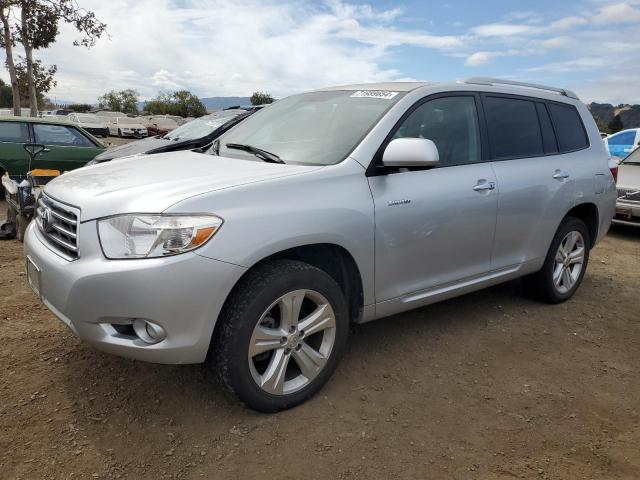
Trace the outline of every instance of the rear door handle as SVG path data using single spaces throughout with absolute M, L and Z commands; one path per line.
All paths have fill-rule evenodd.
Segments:
M 475 191 L 481 191 L 494 190 L 496 186 L 495 182 L 487 182 L 483 183 L 479 183 L 473 187 L 474 192 Z
M 570 177 L 570 174 L 568 172 L 560 170 L 556 170 L 553 176 L 554 179 L 561 180 L 565 179 Z

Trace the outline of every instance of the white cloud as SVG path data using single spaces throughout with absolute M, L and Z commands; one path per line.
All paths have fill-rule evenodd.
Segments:
M 640 22 L 640 10 L 634 7 L 629 3 L 617 3 L 615 4 L 607 5 L 603 7 L 593 16 L 592 21 L 597 24 L 631 23 L 636 23 Z
M 64 27 L 57 43 L 50 49 L 35 54 L 45 62 L 58 64 L 57 86 L 49 95 L 64 99 L 94 102 L 99 95 L 110 89 L 136 88 L 143 98 L 150 98 L 160 90 L 187 88 L 201 96 L 248 95 L 259 89 L 280 96 L 324 85 L 369 81 L 385 81 L 407 78 L 402 72 L 379 66 L 392 48 L 409 45 L 448 53 L 463 46 L 463 38 L 452 35 L 434 35 L 419 29 L 401 29 L 392 25 L 403 9 L 378 10 L 368 5 L 356 5 L 334 0 L 318 5 L 305 0 L 287 3 L 255 0 L 184 0 L 179 8 L 170 0 L 139 0 L 134 3 L 127 0 L 83 0 L 82 5 L 107 24 L 111 39 L 103 38 L 90 50 L 70 46 L 76 36 L 70 27 Z
M 535 33 L 538 29 L 538 27 L 520 24 L 500 23 L 493 23 L 478 26 L 471 29 L 469 33 L 482 37 L 497 37 L 512 36 Z

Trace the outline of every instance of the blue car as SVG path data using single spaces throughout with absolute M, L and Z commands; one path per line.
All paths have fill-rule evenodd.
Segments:
M 609 136 L 604 139 L 605 144 L 607 147 L 611 156 L 614 157 L 624 158 L 630 154 L 640 143 L 640 128 L 634 128 L 621 131 Z

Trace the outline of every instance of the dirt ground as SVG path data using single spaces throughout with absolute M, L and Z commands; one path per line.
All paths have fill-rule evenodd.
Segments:
M 84 345 L 39 302 L 26 284 L 21 245 L 13 241 L 0 242 L 0 479 L 128 478 L 133 479 L 251 479 L 255 478 L 408 479 L 425 478 L 484 479 L 640 479 L 640 230 L 615 228 L 594 251 L 584 283 L 572 301 L 558 306 L 541 305 L 524 297 L 517 281 L 377 322 L 354 327 L 346 355 L 332 380 L 314 399 L 290 411 L 268 416 L 248 410 L 226 395 L 206 367 L 152 365 L 109 356 Z

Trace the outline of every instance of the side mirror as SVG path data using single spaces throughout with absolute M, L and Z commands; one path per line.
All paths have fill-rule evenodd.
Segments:
M 438 150 L 434 142 L 428 139 L 418 138 L 399 138 L 391 141 L 387 146 L 384 152 L 382 160 L 384 166 L 397 168 L 406 167 L 432 167 L 437 166 L 439 159 L 439 155 Z
M 38 154 L 39 154 L 44 151 L 46 147 L 44 145 L 40 144 L 24 144 L 23 147 L 27 152 L 33 160 Z

